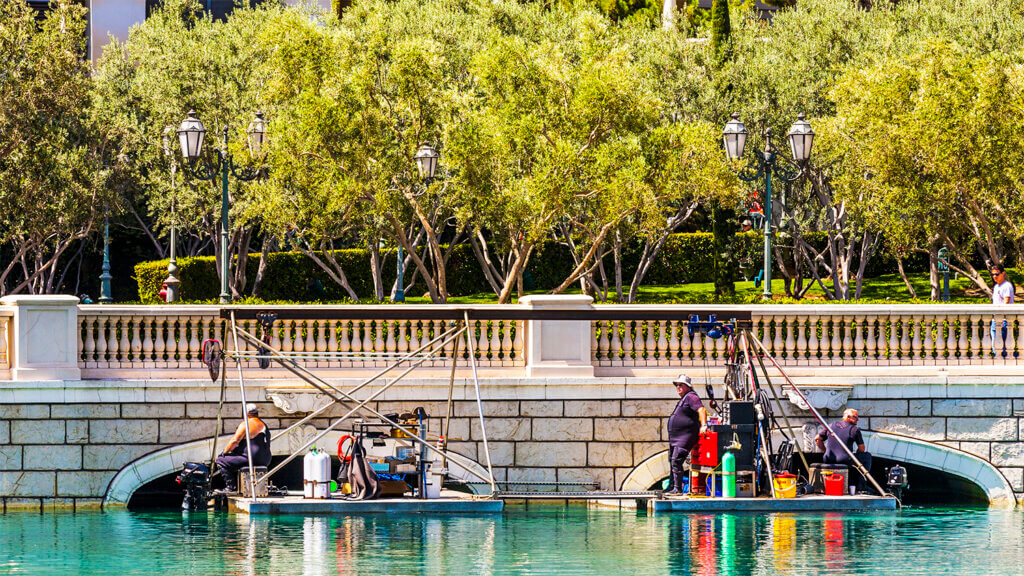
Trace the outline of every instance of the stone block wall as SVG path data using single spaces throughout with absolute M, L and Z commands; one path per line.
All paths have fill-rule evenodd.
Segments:
M 11 390 L 0 381 L 0 501 L 5 509 L 98 508 L 114 474 L 142 456 L 169 446 L 208 439 L 216 429 L 218 388 L 208 383 L 78 382 Z M 676 400 L 664 377 L 657 382 L 599 378 L 582 382 L 548 381 L 491 382 L 484 391 L 483 408 L 492 463 L 498 480 L 512 482 L 597 482 L 602 490 L 618 489 L 635 466 L 667 448 L 666 417 Z M 910 436 L 974 454 L 996 465 L 1020 497 L 1024 490 L 1024 401 L 1024 386 L 1009 382 L 992 384 L 900 383 L 877 379 L 857 382 L 846 405 L 860 410 L 864 429 Z M 446 386 L 412 382 L 405 388 L 385 395 L 373 406 L 382 413 L 411 411 L 420 405 L 429 413 L 431 436 L 439 434 L 446 409 Z M 469 386 L 456 393 L 448 435 L 449 447 L 483 464 L 483 433 Z M 296 421 L 301 414 L 287 414 L 268 401 L 264 388 L 254 384 L 251 392 L 270 428 L 279 431 Z M 223 431 L 230 434 L 240 422 L 237 390 L 228 393 Z M 810 421 L 810 416 L 783 399 L 784 408 L 795 426 Z M 346 411 L 337 405 L 311 423 L 320 430 Z M 287 448 L 288 438 L 276 437 L 275 447 Z M 838 418 L 842 409 L 827 412 L 827 418 Z

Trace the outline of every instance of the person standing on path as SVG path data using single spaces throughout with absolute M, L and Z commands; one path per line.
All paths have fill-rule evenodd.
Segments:
M 699 397 L 692 389 L 690 376 L 683 374 L 672 381 L 680 398 L 668 420 L 670 475 L 670 487 L 666 494 L 683 494 L 682 484 L 685 477 L 685 462 L 691 451 L 698 441 L 700 434 L 707 430 L 707 413 Z
M 992 305 L 1008 305 L 1014 303 L 1015 289 L 1013 283 L 1009 281 L 1003 266 L 996 264 L 989 269 L 994 283 L 992 290 Z M 1007 319 L 993 319 L 990 326 L 990 330 L 992 342 L 992 354 L 997 357 L 1005 357 L 1008 352 L 1011 356 L 1013 351 L 1005 351 L 1005 340 L 1008 328 Z M 1001 322 L 1001 331 L 997 329 Z

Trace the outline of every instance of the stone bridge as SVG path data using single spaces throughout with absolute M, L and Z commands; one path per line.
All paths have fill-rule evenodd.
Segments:
M 215 428 L 219 385 L 206 378 L 198 357 L 201 340 L 227 334 L 215 306 L 84 306 L 67 297 L 8 297 L 0 308 L 0 498 L 5 509 L 122 506 L 140 486 L 178 470 L 183 461 L 208 459 Z M 499 481 L 597 481 L 603 489 L 644 489 L 667 476 L 665 416 L 673 404 L 672 375 L 686 371 L 701 392 L 706 381 L 721 389 L 723 341 L 688 335 L 682 321 L 507 321 L 473 321 L 469 345 L 454 346 L 381 394 L 374 406 L 383 413 L 425 407 L 435 431 L 446 410 L 450 357 L 458 357 L 450 447 L 482 463 L 482 441 L 468 356 L 478 365 L 490 454 Z M 1018 342 L 1024 343 L 1024 307 L 958 306 L 773 306 L 742 308 L 753 316 L 754 334 L 768 347 L 813 403 L 835 417 L 843 407 L 858 407 L 874 455 L 948 473 L 977 486 L 995 506 L 1014 506 L 1024 495 L 1024 388 L 1024 363 L 1018 364 Z M 272 336 L 274 346 L 305 358 L 306 364 L 342 389 L 352 388 L 385 366 L 386 355 L 411 351 L 444 331 L 444 322 L 401 320 L 403 307 L 391 307 L 395 320 L 342 320 L 348 307 L 337 308 L 338 320 L 280 322 Z M 243 366 L 249 400 L 259 404 L 269 425 L 278 431 L 326 402 L 321 395 L 283 370 Z M 579 297 L 535 297 L 505 309 L 587 309 L 591 303 Z M 240 395 L 233 363 L 229 363 L 228 418 L 221 433 L 237 427 Z M 789 396 L 779 399 L 797 427 L 811 421 L 809 413 Z M 289 453 L 311 430 L 274 440 L 275 453 Z M 1008 335 L 993 342 L 988 324 L 1007 319 Z M 311 424 L 319 430 L 343 412 L 335 406 Z M 662 306 L 682 318 L 703 308 Z M 369 387 L 375 391 L 391 382 L 386 377 Z M 638 307 L 601 307 L 634 311 Z

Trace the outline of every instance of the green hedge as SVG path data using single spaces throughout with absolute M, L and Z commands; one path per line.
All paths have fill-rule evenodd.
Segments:
M 298 252 L 269 253 L 261 294 L 261 299 L 286 301 L 345 300 L 348 294 L 309 258 Z M 665 285 L 712 281 L 712 233 L 680 233 L 669 237 L 644 280 L 645 285 Z M 535 251 L 524 275 L 524 288 L 528 290 L 545 290 L 558 286 L 573 269 L 573 260 L 567 246 L 548 241 Z M 181 299 L 191 301 L 217 299 L 220 284 L 213 257 L 178 258 Z M 460 245 L 455 248 L 448 263 L 447 278 L 449 292 L 453 297 L 491 292 L 470 245 Z M 353 289 L 361 299 L 371 299 L 373 291 L 369 254 L 363 248 L 333 251 Z M 159 303 L 158 292 L 167 275 L 167 260 L 142 262 L 135 267 L 135 278 L 138 284 L 139 300 L 145 303 Z M 757 231 L 737 234 L 736 245 L 741 263 L 745 263 L 747 274 L 752 275 L 760 269 L 762 237 Z M 632 243 L 623 248 L 623 282 L 628 285 L 638 265 L 643 245 L 639 243 Z M 890 257 L 876 256 L 869 265 L 868 277 L 896 272 L 896 261 Z M 394 279 L 396 270 L 395 257 L 393 251 L 383 258 L 383 276 L 388 290 Z M 260 254 L 250 254 L 247 265 L 249 287 L 255 278 Z M 927 270 L 927 256 L 923 260 L 916 258 L 906 264 L 908 272 Z M 420 279 L 408 293 L 417 296 L 427 293 L 425 285 Z M 808 237 L 816 247 L 824 247 L 826 239 L 824 232 Z M 603 263 L 610 280 L 614 273 L 613 259 L 609 255 Z M 407 282 L 414 270 L 410 265 L 405 274 Z

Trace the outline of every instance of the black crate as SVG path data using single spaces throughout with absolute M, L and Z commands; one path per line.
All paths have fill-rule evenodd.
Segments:
M 730 401 L 724 403 L 724 407 L 722 415 L 725 424 L 748 424 L 752 425 L 756 423 L 756 416 L 753 401 Z
M 723 457 L 729 445 L 733 443 L 734 435 L 741 445 L 741 449 L 732 451 L 736 459 L 736 470 L 753 470 L 757 453 L 756 448 L 756 427 L 752 425 L 741 425 L 719 424 L 710 426 L 709 429 L 717 433 L 717 437 L 719 460 Z

